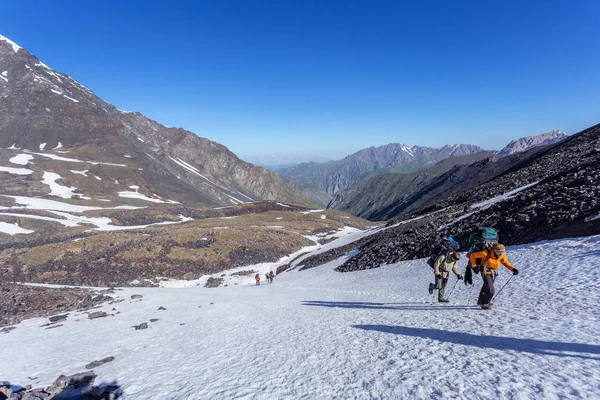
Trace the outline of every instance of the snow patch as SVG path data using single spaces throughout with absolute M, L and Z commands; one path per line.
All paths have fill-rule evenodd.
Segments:
M 52 89 L 49 89 L 54 93 L 60 95 L 62 95 L 62 92 Z
M 23 168 L 18 168 L 6 167 L 0 166 L 0 172 L 6 172 L 10 174 L 17 175 L 29 175 L 33 173 L 33 171 L 29 169 Z
M 8 234 L 12 236 L 12 235 L 21 234 L 29 234 L 34 232 L 34 230 L 30 230 L 26 229 L 20 227 L 18 223 L 11 224 L 9 223 L 4 222 L 0 222 L 0 232 Z
M 62 148 L 63 146 L 61 142 L 59 141 L 56 147 L 55 147 L 51 150 L 56 150 Z
M 136 192 L 128 191 L 122 191 L 117 193 L 120 197 L 137 199 L 156 203 L 164 203 L 164 201 L 160 199 L 156 198 L 151 198 L 144 195 L 135 191 Z
M 87 173 L 90 170 L 77 171 L 79 170 L 70 170 L 70 172 L 73 172 L 71 173 L 82 175 L 86 177 L 88 176 Z
M 325 211 L 324 209 L 317 209 L 319 210 L 314 210 L 302 211 L 299 213 L 304 214 L 317 213 L 319 213 Z
M 56 180 L 61 179 L 61 176 L 55 173 L 45 171 L 41 182 L 49 186 L 50 190 L 50 195 L 68 199 L 75 195 L 82 196 L 73 192 L 78 188 L 72 187 L 63 186 L 57 183 L 56 184 Z
M 77 100 L 68 96 L 63 94 L 63 98 L 64 97 L 76 103 L 80 102 L 78 101 L 80 100 Z
M 27 165 L 34 157 L 28 154 L 18 154 L 18 155 L 11 158 L 9 160 L 11 163 L 21 165 Z
M 43 142 L 45 143 L 41 143 L 39 146 L 39 150 L 42 151 L 44 150 L 47 143 Z
M 478 212 L 485 210 L 489 208 L 493 205 L 500 202 L 510 199 L 520 192 L 528 189 L 538 184 L 540 182 L 538 181 L 525 185 L 503 194 L 481 202 L 471 205 L 470 208 L 475 210 L 464 214 L 452 221 L 447 224 L 440 226 L 437 230 L 442 230 L 455 223 L 465 219 Z
M 401 150 L 402 150 L 408 154 L 412 157 L 414 157 L 414 155 L 410 148 L 403 144 L 401 146 Z
M 16 43 L 1 35 L 0 36 L 0 41 L 6 41 L 13 49 L 15 53 L 19 51 L 18 50 L 22 48 L 22 47 L 16 44 Z
M 484 209 L 488 208 L 492 205 L 502 201 L 504 201 L 513 197 L 518 193 L 522 191 L 526 190 L 538 184 L 539 180 L 530 184 L 525 185 L 503 194 L 487 200 L 479 203 L 474 204 L 469 208 L 476 209 Z
M 81 163 L 88 163 L 94 165 L 103 165 L 123 167 L 127 167 L 127 165 L 123 164 L 108 163 L 104 162 L 89 161 L 85 161 L 77 159 L 58 156 L 54 154 L 42 153 L 31 152 L 29 153 L 34 154 L 49 158 L 54 160 L 61 161 Z

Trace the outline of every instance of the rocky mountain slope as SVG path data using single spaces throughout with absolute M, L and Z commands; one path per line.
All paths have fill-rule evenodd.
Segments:
M 168 128 L 137 113 L 119 110 L 67 75 L 55 71 L 24 49 L 4 37 L 0 37 L 0 147 L 4 149 L 0 155 L 0 185 L 3 194 L 47 195 L 49 190 L 39 183 L 44 172 L 57 173 L 63 186 L 85 189 L 85 196 L 93 201 L 99 198 L 113 200 L 121 197 L 118 192 L 132 192 L 131 188 L 147 197 L 206 207 L 225 206 L 258 200 L 277 200 L 298 203 L 309 203 L 306 199 L 290 187 L 274 172 L 242 161 L 222 145 L 182 129 Z M 32 162 L 20 171 L 9 170 L 20 166 L 10 161 L 14 156 Z M 72 172 L 84 170 L 87 174 Z
M 427 169 L 406 174 L 398 173 L 384 173 L 368 179 L 363 180 L 337 193 L 328 205 L 328 208 L 342 210 L 361 217 L 375 221 L 387 220 L 425 205 L 427 193 L 432 191 L 444 193 L 456 184 L 456 179 L 451 178 L 452 173 L 474 162 L 494 157 L 490 152 L 479 152 L 469 155 L 447 158 Z M 435 197 L 429 200 L 438 200 Z M 436 190 L 443 187 L 443 190 Z
M 508 155 L 524 151 L 536 146 L 540 146 L 551 145 L 567 138 L 569 135 L 559 130 L 554 130 L 534 136 L 525 137 L 512 141 L 497 153 L 500 155 Z
M 480 226 L 494 226 L 499 232 L 502 243 L 510 245 L 528 243 L 540 240 L 593 235 L 600 233 L 600 125 L 596 125 L 523 159 L 492 178 L 477 185 L 477 190 L 458 190 L 452 195 L 388 223 L 390 228 L 362 240 L 303 261 L 304 268 L 320 265 L 353 250 L 361 250 L 338 268 L 341 272 L 374 268 L 401 260 L 427 257 L 442 236 L 452 234 L 461 244 L 463 249 L 467 248 L 468 235 Z
M 318 187 L 295 179 L 287 177 L 283 177 L 284 181 L 297 191 L 302 194 L 306 198 L 311 200 L 319 206 L 324 208 L 328 206 L 328 205 L 332 199 L 332 195 L 331 195 L 322 189 Z
M 403 144 L 394 143 L 384 146 L 367 148 L 348 156 L 341 160 L 324 163 L 304 163 L 285 169 L 277 170 L 277 173 L 284 177 L 294 179 L 317 187 L 332 195 L 361 180 L 376 172 L 381 172 L 389 168 L 393 168 L 395 172 L 401 172 L 408 173 L 426 168 L 446 158 L 467 155 L 482 151 L 479 147 L 471 145 L 448 145 L 440 149 L 418 146 L 409 147 Z

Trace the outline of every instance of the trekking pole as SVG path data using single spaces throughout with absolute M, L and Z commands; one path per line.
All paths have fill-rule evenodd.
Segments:
M 449 299 L 454 290 L 456 286 L 460 280 L 457 279 L 454 285 L 450 291 L 447 297 L 447 299 Z
M 471 291 L 473 290 L 471 290 L 474 286 L 474 284 L 470 284 L 472 285 L 469 285 L 469 289 L 467 297 L 468 301 L 467 302 L 467 307 L 469 307 L 471 303 Z
M 515 275 L 512 275 L 509 279 L 501 288 L 495 295 L 492 299 L 493 300 L 497 298 L 500 293 L 508 283 L 512 280 Z

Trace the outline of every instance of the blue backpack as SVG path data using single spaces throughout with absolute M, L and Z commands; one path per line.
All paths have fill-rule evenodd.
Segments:
M 451 236 L 447 236 L 449 237 L 442 239 L 439 247 L 433 251 L 431 255 L 427 261 L 427 264 L 432 268 L 434 268 L 435 261 L 442 255 L 452 251 L 456 252 L 460 247 L 459 243 Z

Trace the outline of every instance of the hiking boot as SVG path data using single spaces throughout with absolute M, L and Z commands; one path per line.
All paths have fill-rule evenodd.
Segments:
M 428 292 L 429 290 L 429 294 L 433 294 L 433 292 L 435 288 L 435 284 L 430 283 L 429 285 Z
M 481 304 L 481 308 L 484 309 L 490 309 L 491 307 L 491 303 L 484 303 L 486 304 Z
M 448 299 L 444 298 L 438 298 L 438 302 L 444 303 L 448 303 L 449 301 Z

